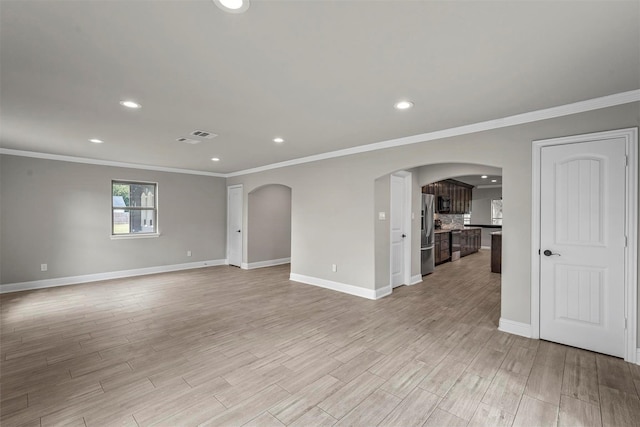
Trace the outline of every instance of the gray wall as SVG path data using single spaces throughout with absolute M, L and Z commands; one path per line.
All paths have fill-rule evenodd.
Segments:
M 386 189 L 377 180 L 395 171 L 425 166 L 417 171 L 419 186 L 448 176 L 433 171 L 452 163 L 479 164 L 502 168 L 504 211 L 503 237 L 502 318 L 519 322 L 530 323 L 531 207 L 531 141 L 640 125 L 639 102 L 539 122 L 282 168 L 227 179 L 227 185 L 242 184 L 247 205 L 249 192 L 266 184 L 283 184 L 292 188 L 291 217 L 291 271 L 298 274 L 334 281 L 373 290 L 384 285 L 377 275 L 384 275 L 389 256 L 381 251 L 375 219 Z M 2 155 L 0 161 L 0 226 L 2 283 L 8 283 L 225 258 L 226 192 L 224 179 L 41 160 Z M 109 198 L 110 182 L 114 178 L 159 182 L 160 228 L 160 238 L 110 240 Z M 49 272 L 40 273 L 40 263 L 49 263 Z M 418 257 L 413 257 L 412 271 L 419 271 Z M 419 221 L 414 221 L 412 233 L 419 233 Z M 331 272 L 331 263 L 338 264 L 338 272 Z M 193 257 L 186 258 L 186 250 L 193 250 Z M 448 172 L 456 176 L 464 173 Z
M 376 237 L 376 211 L 385 203 L 378 203 L 375 197 L 387 191 L 376 180 L 398 170 L 405 170 L 424 165 L 452 163 L 479 164 L 502 168 L 505 221 L 503 227 L 502 318 L 524 323 L 530 323 L 531 207 L 531 141 L 541 139 L 635 126 L 639 125 L 638 102 L 544 121 L 467 135 L 277 169 L 229 178 L 228 184 L 243 183 L 245 194 L 265 183 L 280 183 L 293 188 L 292 213 L 292 273 L 373 289 L 385 283 L 376 279 L 376 274 L 385 274 L 384 263 L 388 263 L 388 256 L 376 250 L 383 245 Z M 422 173 L 419 177 L 420 185 L 437 180 L 440 176 L 422 180 Z M 331 272 L 331 263 L 338 263 L 338 272 Z M 413 233 L 419 232 L 419 221 L 415 221 Z M 412 270 L 419 271 L 415 265 Z
M 491 224 L 491 200 L 502 198 L 502 187 L 498 188 L 474 188 L 472 191 L 472 201 L 471 224 Z M 490 233 L 500 229 L 482 228 L 482 246 L 491 247 L 491 238 Z
M 202 261 L 224 259 L 226 250 L 226 194 L 225 179 L 212 177 L 101 166 L 14 156 L 2 155 L 0 159 L 0 192 L 2 200 L 0 230 L 0 258 L 2 262 L 1 283 L 5 284 Z M 158 225 L 161 236 L 155 238 L 111 239 L 111 179 L 158 182 Z M 40 272 L 41 263 L 48 263 L 48 271 Z M 187 258 L 187 250 L 192 251 L 192 256 Z
M 251 192 L 248 196 L 248 228 L 247 239 L 248 243 L 247 258 L 249 263 L 282 259 L 291 257 L 291 188 L 280 185 L 266 185 Z
M 374 180 L 374 202 L 375 208 L 373 214 L 375 241 L 375 289 L 379 289 L 390 285 L 390 227 L 389 223 L 390 203 L 390 174 L 389 174 Z M 379 212 L 385 212 L 386 220 L 380 220 L 378 216 Z

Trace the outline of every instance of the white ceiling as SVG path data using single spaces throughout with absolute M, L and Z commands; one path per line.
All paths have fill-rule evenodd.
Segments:
M 469 175 L 454 177 L 453 179 L 472 185 L 477 188 L 481 188 L 502 187 L 502 175 L 488 174 L 486 175 Z M 488 178 L 482 178 L 482 176 L 486 176 Z M 497 182 L 492 182 L 494 180 Z
M 253 1 L 245 14 L 226 14 L 210 0 L 164 1 L 16 1 L 0 1 L 0 67 L 1 147 L 9 149 L 220 173 L 228 173 L 317 154 L 494 119 L 640 88 L 640 2 L 477 1 L 473 2 L 392 1 Z M 220 136 L 194 146 L 175 141 L 196 129 L 214 132 Z M 412 111 L 395 111 L 392 104 L 405 97 L 416 103 Z M 127 97 L 142 103 L 142 110 L 126 110 L 118 102 Z M 286 139 L 280 146 L 271 141 L 276 135 Z M 88 142 L 91 137 L 106 141 L 99 145 Z M 215 164 L 210 157 L 223 159 Z

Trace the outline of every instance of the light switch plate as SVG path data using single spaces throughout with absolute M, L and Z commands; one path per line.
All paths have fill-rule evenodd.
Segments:
M 386 220 L 386 212 L 379 212 L 378 217 L 379 220 Z

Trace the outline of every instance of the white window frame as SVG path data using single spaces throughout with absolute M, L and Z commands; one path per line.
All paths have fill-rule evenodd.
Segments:
M 498 201 L 502 202 L 502 198 L 498 199 L 491 199 L 491 224 L 494 225 L 500 225 L 501 227 L 503 218 L 502 216 L 499 217 L 494 217 L 494 201 Z M 502 215 L 502 211 L 501 214 Z
M 158 182 L 153 182 L 123 179 L 112 179 L 110 187 L 111 205 L 111 228 L 110 235 L 111 239 L 129 239 L 157 237 L 160 235 L 158 217 L 159 217 L 158 206 Z M 154 231 L 152 232 L 121 233 L 117 234 L 114 233 L 114 209 L 124 209 L 121 207 L 117 207 L 113 205 L 113 188 L 114 184 L 133 185 L 148 185 L 154 187 L 154 204 L 153 208 L 136 206 L 129 206 L 124 208 L 125 210 L 134 211 L 152 210 L 153 212 Z

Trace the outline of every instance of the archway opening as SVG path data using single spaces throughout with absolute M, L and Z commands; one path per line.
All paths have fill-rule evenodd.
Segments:
M 434 280 L 448 280 L 443 275 L 444 270 L 462 272 L 461 267 L 473 260 L 478 271 L 482 270 L 485 274 L 476 276 L 479 280 L 488 275 L 494 274 L 492 279 L 497 285 L 496 292 L 500 292 L 501 277 L 491 272 L 491 260 L 492 234 L 501 230 L 501 225 L 492 208 L 502 204 L 502 169 L 494 166 L 462 163 L 440 163 L 402 169 L 411 175 L 411 206 L 412 216 L 410 233 L 411 239 L 411 282 L 404 285 L 422 284 L 426 290 Z M 463 183 L 471 190 L 471 198 L 467 212 L 444 213 L 436 212 L 434 218 L 440 218 L 443 236 L 450 248 L 442 251 L 451 251 L 451 237 L 450 230 L 471 227 L 478 231 L 474 243 L 478 250 L 467 253 L 468 257 L 464 257 L 452 259 L 450 255 L 436 266 L 433 274 L 423 276 L 421 259 L 422 233 L 422 195 L 427 185 L 447 180 Z M 378 178 L 374 182 L 375 252 L 376 291 L 382 295 L 391 293 L 390 276 L 391 269 L 390 260 L 391 247 L 389 222 L 386 214 L 391 211 L 390 183 L 391 175 L 398 171 L 394 171 Z M 474 275 L 469 274 L 469 281 L 477 280 Z M 500 310 L 499 305 L 495 313 L 499 317 Z M 480 256 L 470 256 L 476 253 Z
M 279 184 L 268 184 L 252 190 L 248 195 L 246 246 L 246 268 L 250 269 L 291 263 L 291 221 L 292 191 L 290 187 Z

